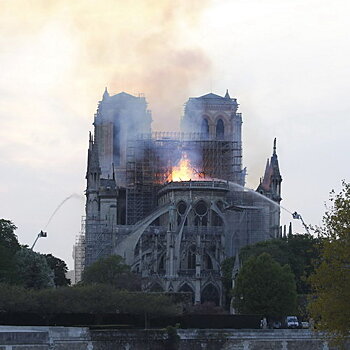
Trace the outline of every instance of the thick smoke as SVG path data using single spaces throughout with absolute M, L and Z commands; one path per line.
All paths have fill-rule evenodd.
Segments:
M 145 94 L 153 112 L 156 129 L 173 129 L 178 126 L 183 104 L 191 92 L 190 86 L 201 80 L 207 81 L 206 75 L 210 69 L 209 60 L 196 44 L 198 38 L 192 34 L 200 15 L 209 4 L 209 0 L 204 1 L 194 0 L 190 1 L 120 0 L 107 0 L 102 2 L 81 0 L 41 1 L 28 2 L 19 0 L 15 2 L 2 2 L 0 6 L 3 14 L 16 14 L 16 23 L 23 23 L 25 28 L 15 33 L 16 41 L 24 42 L 30 38 L 33 39 L 52 25 L 57 31 L 64 32 L 60 39 L 71 43 L 72 48 L 66 48 L 60 55 L 69 54 L 72 60 L 68 63 L 73 80 L 66 89 L 79 89 L 82 94 L 88 94 L 89 99 L 96 101 L 96 94 L 102 92 L 106 84 L 112 94 L 124 91 L 134 94 L 141 92 Z M 5 29 L 13 34 L 14 24 L 9 23 L 7 29 L 5 20 Z M 53 42 L 58 45 L 57 38 L 52 38 Z

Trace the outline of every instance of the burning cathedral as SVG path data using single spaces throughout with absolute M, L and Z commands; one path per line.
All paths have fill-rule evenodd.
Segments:
M 280 236 L 280 210 L 278 205 L 281 200 L 281 178 L 274 141 L 273 154 L 267 163 L 264 175 L 255 191 L 244 188 L 246 172 L 242 165 L 242 140 L 241 136 L 242 116 L 238 111 L 238 103 L 227 91 L 224 97 L 211 93 L 188 100 L 185 106 L 180 132 L 152 132 L 151 125 L 152 119 L 144 97 L 131 95 L 123 92 L 112 96 L 105 90 L 94 118 L 94 134 L 90 134 L 88 154 L 86 200 L 85 235 L 80 237 L 80 265 L 88 266 L 100 258 L 113 254 L 122 256 L 135 272 L 142 276 L 145 288 L 152 291 L 191 292 L 194 303 L 214 302 L 218 305 L 222 304 L 221 262 L 227 258 L 236 255 L 243 246 Z M 78 266 L 79 256 L 76 252 L 76 269 L 82 268 Z

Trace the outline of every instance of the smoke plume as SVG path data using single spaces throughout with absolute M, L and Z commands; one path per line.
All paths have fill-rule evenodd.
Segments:
M 178 120 L 182 112 L 182 107 L 191 92 L 190 88 L 192 83 L 204 78 L 210 68 L 210 62 L 203 52 L 196 45 L 197 39 L 191 34 L 202 11 L 209 5 L 209 1 L 134 0 L 78 1 L 44 1 L 38 0 L 29 2 L 22 0 L 12 2 L 2 2 L 0 6 L 3 14 L 7 14 L 8 22 L 5 21 L 3 35 L 15 29 L 15 25 L 11 21 L 11 13 L 16 15 L 16 24 L 21 23 L 22 28 L 15 32 L 17 41 L 22 43 L 29 39 L 33 40 L 48 30 L 52 35 L 46 35 L 47 45 L 61 46 L 60 41 L 69 43 L 68 47 L 59 48 L 63 61 L 68 54 L 67 68 L 72 82 L 65 79 L 60 83 L 69 83 L 67 90 L 78 89 L 83 95 L 89 90 L 89 97 L 96 103 L 106 85 L 112 94 L 124 91 L 134 94 L 145 93 L 158 127 L 169 129 L 169 120 L 171 128 L 178 127 Z

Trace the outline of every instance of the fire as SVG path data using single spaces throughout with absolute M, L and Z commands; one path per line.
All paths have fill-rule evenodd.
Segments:
M 199 180 L 203 180 L 205 174 L 197 172 L 191 165 L 190 161 L 186 153 L 184 153 L 177 166 L 172 167 L 172 171 L 167 180 L 170 181 L 180 181 Z

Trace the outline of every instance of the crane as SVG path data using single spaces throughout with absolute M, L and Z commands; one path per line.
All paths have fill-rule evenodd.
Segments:
M 31 248 L 32 251 L 37 241 L 40 237 L 47 237 L 47 232 L 45 232 L 41 230 L 38 234 Z
M 305 223 L 301 215 L 295 211 L 296 212 L 292 213 L 292 215 L 293 219 L 297 219 L 301 220 L 302 223 L 304 227 L 308 234 L 310 234 L 308 227 Z

